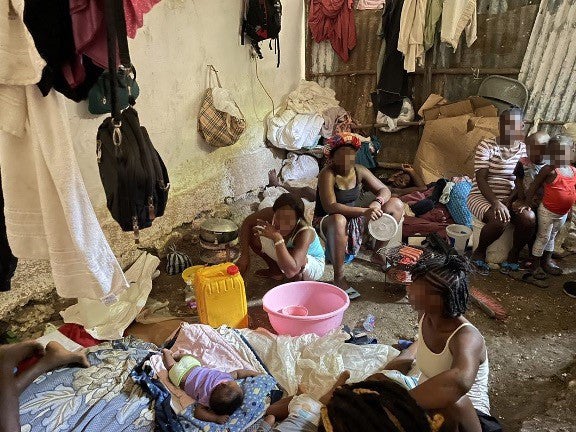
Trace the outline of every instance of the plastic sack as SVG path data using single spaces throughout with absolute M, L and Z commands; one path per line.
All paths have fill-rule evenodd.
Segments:
M 252 330 L 242 328 L 241 333 L 252 347 L 281 387 L 285 389 L 288 395 L 296 394 L 298 385 L 302 384 L 308 388 L 307 393 L 317 399 L 327 392 L 333 384 L 337 376 L 344 370 L 349 370 L 351 374 L 350 382 L 360 381 L 373 374 L 382 370 L 386 364 L 398 354 L 397 350 L 387 345 L 377 344 L 360 346 L 344 343 L 350 336 L 338 330 L 323 337 L 312 334 L 295 337 L 275 335 L 264 329 Z
M 144 252 L 125 273 L 126 278 L 130 284 L 129 288 L 120 295 L 118 301 L 110 306 L 106 306 L 98 300 L 78 299 L 78 303 L 61 312 L 62 317 L 65 323 L 74 323 L 82 325 L 91 336 L 99 340 L 114 340 L 122 338 L 125 330 L 134 320 L 146 304 L 149 295 L 152 288 L 152 276 L 160 262 L 159 258 Z
M 267 117 L 267 138 L 273 146 L 279 148 L 287 150 L 298 150 L 304 147 L 313 147 L 317 143 L 324 120 L 322 116 L 317 114 L 298 114 L 294 111 L 290 110 L 286 110 L 279 115 Z
M 414 109 L 412 103 L 409 98 L 404 98 L 403 101 L 401 111 L 397 118 L 392 118 L 386 115 L 379 111 L 377 115 L 377 123 L 384 123 L 388 125 L 380 128 L 381 131 L 389 133 L 398 131 L 409 126 L 398 126 L 398 121 L 413 121 L 415 117 Z
M 298 155 L 294 153 L 288 153 L 287 157 L 283 162 L 283 166 L 281 170 L 280 175 L 283 180 L 284 181 L 304 180 L 318 177 L 319 171 L 319 166 L 315 157 L 308 155 Z

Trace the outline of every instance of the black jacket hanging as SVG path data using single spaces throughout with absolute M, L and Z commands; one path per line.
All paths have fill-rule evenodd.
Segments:
M 400 32 L 400 22 L 404 0 L 387 0 L 385 8 L 382 17 L 382 27 L 385 43 L 385 53 L 377 86 L 377 91 L 371 94 L 374 110 L 379 111 L 392 118 L 396 118 L 400 114 L 404 97 L 410 95 L 408 75 L 404 68 L 404 60 L 403 55 L 398 49 L 398 44 Z

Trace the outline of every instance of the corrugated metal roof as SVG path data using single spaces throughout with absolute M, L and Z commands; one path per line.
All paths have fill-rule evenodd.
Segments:
M 576 0 L 542 0 L 522 66 L 519 80 L 525 84 L 529 90 L 531 95 L 526 115 L 530 119 L 539 118 L 550 121 L 576 121 L 576 38 L 574 34 L 576 30 Z

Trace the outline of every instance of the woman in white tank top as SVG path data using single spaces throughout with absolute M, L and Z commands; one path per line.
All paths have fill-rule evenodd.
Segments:
M 468 432 L 502 431 L 501 426 L 490 414 L 488 391 L 489 366 L 486 347 L 484 339 L 476 327 L 463 317 L 467 307 L 468 295 L 468 278 L 469 264 L 465 259 L 457 255 L 447 257 L 441 253 L 419 264 L 412 271 L 413 282 L 408 289 L 410 303 L 420 316 L 418 339 L 412 346 L 387 365 L 386 369 L 395 369 L 407 374 L 414 362 L 421 372 L 417 386 L 410 390 L 411 395 L 421 407 L 430 412 L 441 412 L 445 418 L 445 430 L 456 430 Z

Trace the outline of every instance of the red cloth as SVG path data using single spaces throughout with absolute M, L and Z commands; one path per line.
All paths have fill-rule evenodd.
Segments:
M 568 213 L 573 205 L 576 201 L 576 168 L 572 167 L 573 177 L 567 177 L 562 174 L 561 170 L 555 168 L 556 176 L 553 182 L 549 184 L 545 183 L 544 188 L 544 194 L 542 202 L 545 208 L 552 212 L 560 215 L 564 215 Z
M 82 346 L 86 348 L 94 346 L 100 344 L 102 341 L 95 339 L 91 335 L 87 333 L 83 326 L 76 324 L 69 323 L 61 326 L 58 330 L 67 337 Z
M 403 237 L 408 237 L 417 235 L 424 236 L 433 233 L 438 233 L 441 237 L 445 238 L 446 234 L 445 229 L 450 223 L 431 222 L 425 219 L 414 217 L 405 216 L 402 228 L 403 230 Z
M 311 0 L 308 23 L 314 40 L 318 43 L 325 40 L 329 40 L 334 50 L 345 63 L 349 58 L 349 53 L 357 44 L 353 5 L 354 0 Z

